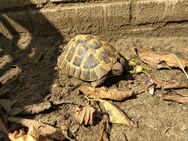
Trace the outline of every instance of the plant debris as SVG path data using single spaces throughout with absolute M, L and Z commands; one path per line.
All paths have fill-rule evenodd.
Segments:
M 141 90 L 136 91 L 133 93 L 138 93 L 138 94 L 147 91 L 145 90 L 149 90 L 149 92 L 152 96 L 155 92 L 155 89 L 160 89 L 164 90 L 173 89 L 188 89 L 188 82 L 179 82 L 172 80 L 167 80 L 157 77 L 149 76 L 149 80 L 145 83 L 144 82 L 144 86 L 142 86 Z
M 57 129 L 51 126 L 35 120 L 27 119 L 13 117 L 9 117 L 8 119 L 10 122 L 14 122 L 22 125 L 27 127 L 32 131 L 33 131 L 32 127 L 33 128 L 38 132 L 39 132 L 40 135 L 47 137 L 50 139 L 60 140 L 64 140 L 65 138 L 65 137 L 60 130 Z
M 27 135 L 23 130 L 20 129 L 18 132 L 16 129 L 13 133 L 9 133 L 8 135 L 11 140 L 12 141 L 54 141 L 47 138 L 47 137 L 40 134 L 34 127 L 30 127 L 28 133 L 27 131 Z
M 167 93 L 169 94 L 165 94 L 163 97 L 163 101 L 164 100 L 172 101 L 184 104 L 188 104 L 188 97 L 186 96 L 182 96 L 178 94 L 172 93 Z
M 86 107 L 81 106 L 80 107 L 76 107 L 76 111 L 75 116 L 76 121 L 80 124 L 89 125 L 93 125 L 94 117 L 94 112 L 96 111 L 93 107 L 89 106 L 84 106 Z
M 179 82 L 170 80 L 166 80 L 161 78 L 155 77 L 151 78 L 153 79 L 155 84 L 156 84 L 156 88 L 171 89 L 175 89 L 188 88 L 188 82 Z
M 77 105 L 76 103 L 69 101 L 59 100 L 61 101 L 45 101 L 40 103 L 27 105 L 25 106 L 20 106 L 22 107 L 15 106 L 17 102 L 15 99 L 15 101 L 11 101 L 6 99 L 0 99 L 0 102 L 4 110 L 8 113 L 13 116 L 20 114 L 38 114 L 54 108 L 54 106 L 58 106 L 64 104 L 72 104 Z
M 180 65 L 178 61 L 177 58 L 173 57 L 175 56 L 171 54 L 164 54 L 158 53 L 151 51 L 146 50 L 141 48 L 135 48 L 134 51 L 139 58 L 140 59 L 144 62 L 151 66 L 152 67 L 156 69 L 167 68 L 171 67 L 174 68 L 172 67 L 180 68 L 181 70 Z M 180 58 L 179 59 L 180 63 L 182 64 L 183 68 L 188 67 L 188 60 Z
M 155 69 L 170 68 L 179 68 L 183 71 L 187 78 L 188 78 L 188 76 L 185 70 L 185 67 L 188 67 L 188 60 L 182 58 L 178 58 L 175 54 L 166 54 L 156 53 L 152 51 L 150 51 L 140 48 L 134 48 L 134 51 L 140 60 L 141 60 L 150 66 Z
M 43 102 L 35 104 L 25 106 L 20 113 L 27 114 L 37 114 L 49 109 L 53 106 L 52 105 L 50 102 Z
M 107 141 L 111 140 L 109 138 L 110 128 L 111 128 L 109 124 L 109 118 L 108 114 L 103 114 L 102 119 L 100 123 L 100 133 L 99 137 L 97 141 L 103 141 L 103 139 L 104 137 L 105 139 L 104 140 Z
M 95 99 L 95 100 L 100 102 L 103 106 L 106 112 L 107 113 L 109 114 L 110 122 L 113 123 L 120 124 L 124 124 L 130 126 L 134 125 L 132 121 L 118 108 L 116 106 L 105 100 L 97 99 Z
M 37 114 L 45 111 L 46 110 L 50 110 L 48 109 L 52 108 L 52 106 L 51 102 L 43 102 L 35 104 L 27 105 L 23 107 L 19 107 L 14 105 L 18 102 L 15 100 L 16 101 L 12 101 L 5 99 L 0 99 L 0 102 L 2 106 L 6 112 L 13 116 L 20 114 Z
M 132 96 L 133 96 L 133 92 L 131 90 L 129 91 L 122 91 L 115 89 L 108 89 L 104 87 L 99 88 L 95 88 L 88 86 L 81 86 L 79 90 L 88 97 L 90 98 L 103 99 L 107 99 L 119 101 L 124 100 Z

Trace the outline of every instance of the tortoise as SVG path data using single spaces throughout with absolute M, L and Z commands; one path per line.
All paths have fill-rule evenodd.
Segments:
M 109 75 L 117 76 L 122 74 L 124 70 L 124 59 L 108 42 L 103 40 L 98 36 L 87 34 L 79 34 L 72 38 L 64 48 L 64 49 L 63 53 L 59 56 L 57 61 L 57 65 L 60 69 L 61 70 L 65 70 L 66 73 L 70 76 L 72 76 L 85 81 L 91 82 L 91 86 L 96 87 L 103 83 Z

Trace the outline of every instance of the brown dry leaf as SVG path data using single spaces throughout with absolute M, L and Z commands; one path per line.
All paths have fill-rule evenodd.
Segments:
M 76 111 L 75 116 L 76 121 L 80 123 L 79 124 L 89 125 L 93 125 L 93 123 L 94 117 L 93 119 L 95 110 L 93 107 L 87 106 L 84 107 L 82 106 L 78 107 L 76 107 Z
M 133 92 L 131 91 L 122 91 L 115 89 L 108 89 L 104 87 L 99 88 L 95 88 L 88 86 L 82 86 L 78 89 L 88 97 L 91 98 L 102 99 L 106 99 L 115 100 L 119 101 L 124 100 L 132 96 L 133 94 Z
M 154 94 L 155 93 L 155 89 L 160 89 L 164 90 L 173 89 L 188 89 L 188 82 L 179 82 L 172 80 L 167 80 L 157 77 L 151 76 L 153 77 L 149 76 L 149 81 L 146 82 L 148 83 L 145 83 L 141 85 L 140 84 L 140 89 L 137 90 L 133 93 L 138 93 L 136 94 L 142 93 L 148 90 L 149 90 L 150 95 L 151 94 Z
M 156 69 L 167 68 L 171 68 L 176 67 L 182 69 L 182 66 L 183 68 L 188 67 L 188 60 L 180 58 L 177 58 L 177 56 L 173 54 L 166 54 L 156 53 L 152 51 L 150 51 L 140 48 L 134 48 L 134 51 L 139 58 L 144 62 L 151 66 L 152 67 Z
M 17 130 L 12 133 L 9 133 L 8 135 L 11 141 L 53 141 L 47 138 L 48 137 L 41 135 L 34 127 L 30 127 L 32 128 L 29 128 L 29 130 L 27 134 L 22 130 L 17 131 Z
M 9 139 L 12 141 L 26 141 L 26 136 L 27 136 L 25 132 L 24 131 L 20 129 L 19 131 L 15 130 L 13 133 L 9 132 L 8 135 Z
M 13 107 L 12 109 L 12 106 L 9 112 L 11 113 L 12 117 L 13 116 L 20 114 L 37 114 L 45 111 L 46 110 L 50 110 L 48 109 L 52 108 L 52 104 L 49 102 L 40 102 L 42 103 L 28 105 L 23 107 Z
M 2 106 L 5 110 L 8 113 L 13 116 L 14 114 L 14 116 L 18 114 L 37 114 L 44 111 L 49 109 L 53 107 L 52 106 L 51 102 L 42 102 L 37 104 L 33 104 L 22 107 L 19 107 L 15 106 L 15 103 L 17 103 L 17 100 L 13 101 L 12 101 L 5 99 L 0 99 L 0 102 Z
M 184 104 L 188 104 L 188 97 L 179 95 L 177 94 L 171 93 L 169 93 L 165 95 L 164 94 L 163 99 L 166 100 L 172 101 Z
M 118 108 L 116 106 L 105 100 L 97 99 L 93 99 L 100 102 L 103 106 L 105 110 L 109 115 L 110 121 L 111 123 L 124 124 L 129 126 L 134 125 L 132 121 Z
M 38 133 L 39 131 L 40 135 L 48 137 L 51 139 L 62 140 L 66 139 L 65 138 L 61 132 L 55 128 L 51 126 L 35 120 L 27 119 L 12 117 L 11 117 L 7 119 L 11 122 L 14 122 L 20 124 L 29 128 L 29 129 L 34 128 Z M 32 129 L 31 131 L 33 131 Z
M 33 114 L 37 114 L 44 111 L 49 109 L 52 108 L 52 104 L 49 102 L 43 102 L 36 104 L 28 105 L 24 107 L 22 112 L 21 113 Z
M 188 88 L 188 82 L 181 82 L 166 80 L 156 77 L 154 77 L 152 78 L 155 84 L 156 84 L 156 88 L 171 89 L 175 89 Z

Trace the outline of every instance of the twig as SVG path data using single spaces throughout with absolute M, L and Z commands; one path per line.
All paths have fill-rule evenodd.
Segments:
M 100 134 L 98 139 L 96 140 L 98 141 L 102 141 L 103 139 L 104 134 L 108 132 L 109 129 L 110 131 L 109 118 L 108 114 L 104 114 L 102 118 L 102 120 L 100 124 Z M 108 138 L 107 140 L 109 140 Z

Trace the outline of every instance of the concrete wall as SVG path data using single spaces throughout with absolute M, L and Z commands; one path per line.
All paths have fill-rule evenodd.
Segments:
M 142 32 L 142 30 L 152 30 L 153 26 L 160 25 L 158 26 L 169 24 L 179 24 L 183 25 L 183 28 L 188 28 L 188 0 L 123 0 L 119 1 L 113 0 L 50 0 L 1 0 L 0 10 L 1 14 L 0 21 L 2 21 L 0 24 L 0 31 L 7 34 L 12 33 L 18 33 L 29 32 L 32 34 L 50 34 L 54 32 L 58 32 L 66 37 L 69 37 L 79 33 L 87 33 L 100 34 L 108 36 L 112 36 L 115 32 L 119 34 L 128 34 L 136 32 Z M 5 23 L 9 23 L 15 30 L 10 31 Z

